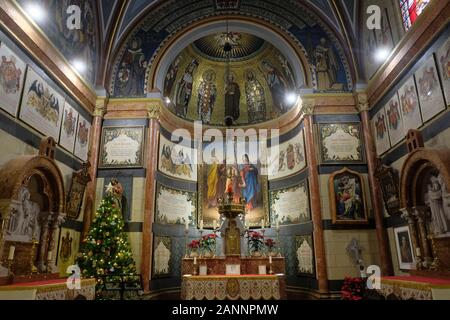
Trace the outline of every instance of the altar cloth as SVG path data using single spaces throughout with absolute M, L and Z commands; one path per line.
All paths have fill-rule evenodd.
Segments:
M 450 279 L 434 278 L 411 276 L 393 276 L 389 277 L 381 277 L 381 287 L 379 291 L 382 295 L 386 297 L 393 294 L 399 299 L 404 300 L 450 300 Z

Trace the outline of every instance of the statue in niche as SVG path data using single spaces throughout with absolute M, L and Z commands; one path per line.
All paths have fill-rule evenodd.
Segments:
M 434 234 L 438 235 L 447 233 L 449 229 L 446 219 L 443 206 L 442 189 L 437 176 L 431 176 L 430 182 L 427 186 L 427 192 L 425 198 L 425 202 L 429 207 L 431 211 L 431 228 Z
M 287 104 L 286 99 L 286 94 L 290 87 L 288 82 L 278 69 L 275 68 L 271 62 L 265 60 L 261 64 L 264 70 L 260 70 L 265 76 L 268 85 L 271 92 L 272 97 L 275 111 L 280 115 L 288 111 L 291 106 Z
M 448 192 L 446 184 L 444 178 L 442 174 L 439 174 L 438 177 L 439 183 L 441 187 L 442 191 L 443 209 L 448 223 L 449 221 L 450 223 L 450 193 Z
M 337 82 L 337 76 L 339 68 L 335 54 L 332 47 L 328 43 L 327 38 L 321 38 L 320 43 L 315 50 L 315 54 L 317 74 L 318 89 L 323 90 L 333 89 L 333 87 Z
M 237 226 L 236 221 L 233 219 L 229 221 L 229 224 L 227 229 L 226 227 L 225 234 L 226 243 L 225 254 L 228 255 L 240 255 L 241 252 L 240 247 L 240 230 Z
M 19 193 L 19 206 L 12 210 L 7 232 L 7 234 L 17 240 L 24 240 L 28 241 L 33 238 L 37 238 L 38 234 L 37 230 L 38 228 L 38 218 L 40 211 L 39 205 L 31 200 L 31 196 L 29 190 L 24 186 Z
M 225 119 L 230 118 L 234 121 L 238 120 L 240 116 L 240 100 L 241 94 L 239 86 L 235 81 L 235 75 L 231 72 L 227 74 L 225 90 Z
M 211 122 L 211 118 L 215 103 L 217 91 L 215 83 L 216 73 L 212 70 L 208 70 L 204 72 L 202 81 L 200 84 L 198 91 L 198 114 L 203 123 L 209 124 Z
M 248 110 L 249 123 L 254 123 L 264 121 L 266 120 L 266 104 L 264 92 L 264 89 L 261 84 L 256 78 L 253 70 L 247 70 L 245 75 L 246 81 L 245 86 L 246 98 Z

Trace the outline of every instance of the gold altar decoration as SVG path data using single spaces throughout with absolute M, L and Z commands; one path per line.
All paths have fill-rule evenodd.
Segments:
M 240 215 L 245 215 L 245 200 L 241 198 L 239 202 L 232 201 L 234 197 L 231 187 L 227 190 L 225 201 L 224 199 L 219 199 L 219 203 L 218 210 L 220 215 L 224 217 L 228 220 L 228 226 L 225 230 L 225 239 L 224 243 L 225 247 L 225 255 L 228 256 L 234 256 L 232 255 L 241 256 L 241 234 L 240 230 L 237 226 L 236 218 Z

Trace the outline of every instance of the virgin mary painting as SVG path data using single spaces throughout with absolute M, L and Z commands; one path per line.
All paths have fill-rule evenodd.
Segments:
M 244 156 L 244 163 L 241 167 L 240 173 L 242 178 L 243 184 L 241 185 L 242 191 L 242 195 L 246 201 L 247 210 L 251 211 L 257 206 L 256 199 L 259 188 L 258 179 L 258 170 L 256 166 L 250 163 L 249 158 L 246 153 Z

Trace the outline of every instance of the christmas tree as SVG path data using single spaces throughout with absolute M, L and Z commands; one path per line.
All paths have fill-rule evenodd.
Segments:
M 97 282 L 96 287 L 97 295 L 101 296 L 102 292 L 105 288 L 105 282 L 114 283 L 127 282 L 127 285 L 134 284 L 138 278 L 134 261 L 126 233 L 123 231 L 124 223 L 120 207 L 120 200 L 122 190 L 120 184 L 114 184 L 110 183 L 107 187 L 105 196 L 102 200 L 91 225 L 90 230 L 82 245 L 81 251 L 78 255 L 77 262 L 81 270 L 81 274 L 83 278 L 96 278 Z

